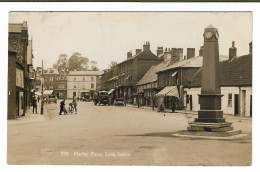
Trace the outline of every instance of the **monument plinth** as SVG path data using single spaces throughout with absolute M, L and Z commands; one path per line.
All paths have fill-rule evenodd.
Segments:
M 196 118 L 194 122 L 189 123 L 190 126 L 186 129 L 193 135 L 198 135 L 199 131 L 203 136 L 207 131 L 206 135 L 210 134 L 207 132 L 217 132 L 221 133 L 225 132 L 225 136 L 235 135 L 241 133 L 241 131 L 232 131 L 234 127 L 231 127 L 232 123 L 226 122 L 225 118 L 223 118 L 223 112 L 221 109 L 221 99 L 223 95 L 221 93 L 221 88 L 219 72 L 219 49 L 218 42 L 219 34 L 217 29 L 211 25 L 206 27 L 203 34 L 204 38 L 203 63 L 202 74 L 201 93 L 199 96 L 200 105 L 200 109 L 198 113 L 198 118 Z

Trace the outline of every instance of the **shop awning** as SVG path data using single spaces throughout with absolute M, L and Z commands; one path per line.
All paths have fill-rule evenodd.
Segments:
M 116 89 L 111 89 L 108 93 L 108 95 L 114 92 L 115 90 Z
M 49 95 L 53 93 L 53 90 L 44 90 L 44 94 L 43 92 L 44 95 Z
M 174 96 L 178 98 L 179 98 L 178 90 L 177 86 L 166 86 L 165 88 L 155 95 L 160 96 Z
M 178 89 L 175 85 L 175 88 L 174 88 L 167 93 L 166 96 L 173 96 L 178 98 L 179 100 L 179 96 Z
M 41 93 L 39 92 L 35 92 L 35 95 L 41 95 Z

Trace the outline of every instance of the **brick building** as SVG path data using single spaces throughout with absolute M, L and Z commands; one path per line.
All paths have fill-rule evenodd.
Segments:
M 58 85 L 58 79 L 57 81 L 58 76 L 60 76 L 59 72 L 56 69 L 50 68 L 46 69 L 43 70 L 44 86 L 44 93 L 42 94 L 47 95 L 52 94 L 58 97 L 57 93 Z
M 131 51 L 127 53 L 127 59 L 122 62 L 118 64 L 117 63 L 117 67 L 106 72 L 105 73 L 102 77 L 102 82 L 103 88 L 108 90 L 115 89 L 115 93 L 116 97 L 125 97 L 129 98 L 133 95 L 137 93 L 137 83 L 150 68 L 151 66 L 159 64 L 162 60 L 161 60 L 155 55 L 150 51 L 150 44 L 149 42 L 145 42 L 143 46 L 143 50 L 141 49 L 136 49 L 135 54 L 133 56 Z
M 29 99 L 30 95 L 30 89 L 29 84 L 30 86 L 29 70 L 27 62 L 27 54 L 28 38 L 28 34 L 27 21 L 22 23 L 14 24 L 9 24 L 8 45 L 8 119 L 15 119 L 16 117 L 25 115 L 27 107 L 30 105 Z

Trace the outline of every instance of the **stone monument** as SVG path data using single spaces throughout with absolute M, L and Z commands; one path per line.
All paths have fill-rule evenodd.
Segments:
M 234 131 L 231 123 L 226 121 L 223 117 L 223 112 L 221 109 L 221 99 L 223 95 L 221 95 L 221 88 L 219 72 L 219 52 L 218 41 L 219 35 L 218 30 L 211 25 L 205 28 L 204 35 L 203 33 L 204 39 L 203 62 L 202 73 L 201 93 L 199 96 L 200 105 L 200 109 L 198 113 L 198 118 L 196 118 L 194 122 L 190 122 L 187 129 L 189 134 L 196 135 L 204 135 L 225 136 L 229 136 L 239 134 L 242 132 L 240 131 Z

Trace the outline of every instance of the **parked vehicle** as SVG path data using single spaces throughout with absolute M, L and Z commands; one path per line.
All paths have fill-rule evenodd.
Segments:
M 114 105 L 118 105 L 121 106 L 119 105 L 124 106 L 125 105 L 124 102 L 123 98 L 115 98 L 114 103 Z
M 49 103 L 53 102 L 57 104 L 57 100 L 56 96 L 53 95 L 49 95 L 48 98 L 48 103 Z
M 95 105 L 100 104 L 98 105 L 102 104 L 105 105 L 109 104 L 109 99 L 108 92 L 106 91 L 97 91 L 99 92 L 95 93 L 93 98 L 94 102 Z

